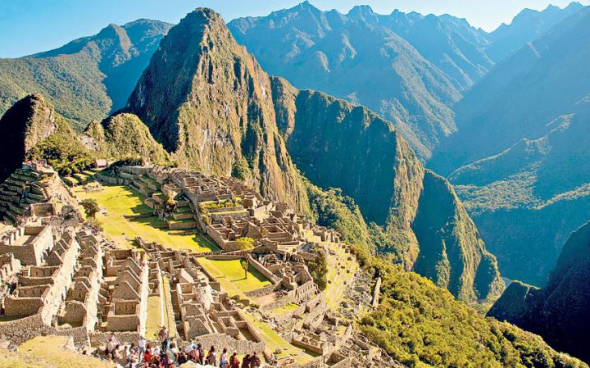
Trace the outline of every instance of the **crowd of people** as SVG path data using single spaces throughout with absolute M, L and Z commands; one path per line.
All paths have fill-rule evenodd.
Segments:
M 261 360 L 257 353 L 247 354 L 240 360 L 235 352 L 231 353 L 225 348 L 219 353 L 213 345 L 207 350 L 200 344 L 191 343 L 184 346 L 179 346 L 171 340 L 167 328 L 163 326 L 158 335 L 159 344 L 153 345 L 143 337 L 139 338 L 138 342 L 123 346 L 114 334 L 110 336 L 104 351 L 104 357 L 109 361 L 117 362 L 118 367 L 133 368 L 175 368 L 189 362 L 193 362 L 205 366 L 210 366 L 224 368 L 261 368 Z

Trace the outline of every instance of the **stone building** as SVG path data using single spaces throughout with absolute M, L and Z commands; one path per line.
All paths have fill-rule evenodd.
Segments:
M 43 322 L 51 324 L 66 296 L 74 275 L 80 247 L 78 243 L 71 232 L 64 232 L 61 237 L 55 244 L 52 249 L 46 249 L 38 263 L 25 267 L 18 279 L 18 285 L 13 293 L 4 300 L 5 315 L 22 317 L 40 313 Z M 39 231 L 39 234 L 52 234 L 50 226 Z M 37 254 L 31 247 L 30 251 Z M 29 260 L 36 257 L 29 256 Z
M 108 296 L 106 304 L 102 307 L 102 315 L 106 317 L 106 331 L 136 331 L 140 334 L 145 334 L 145 326 L 147 315 L 147 301 L 149 294 L 149 273 L 148 264 L 145 260 L 143 251 L 133 250 L 109 250 L 105 258 L 105 283 L 103 287 L 107 292 Z

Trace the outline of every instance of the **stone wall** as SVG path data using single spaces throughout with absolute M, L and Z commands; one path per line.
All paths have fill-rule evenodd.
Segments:
M 73 337 L 76 347 L 83 347 L 89 345 L 88 335 L 85 328 L 81 327 L 69 329 L 59 329 L 46 325 L 43 321 L 40 314 L 31 316 L 20 319 L 7 322 L 0 324 L 0 339 L 5 340 L 10 342 L 11 346 L 17 346 L 29 340 L 39 336 L 53 335 L 62 336 L 69 336 Z
M 111 335 L 115 335 L 120 342 L 126 344 L 137 343 L 140 336 L 138 332 L 128 332 L 92 332 L 88 334 L 90 345 L 93 347 L 106 346 L 107 343 Z
M 197 337 L 194 339 L 194 343 L 199 343 L 207 350 L 214 345 L 217 351 L 222 351 L 223 348 L 227 348 L 230 353 L 235 352 L 240 355 L 245 354 L 250 354 L 254 352 L 261 354 L 265 349 L 265 344 L 262 342 L 254 342 L 246 340 L 238 340 L 226 334 L 210 334 Z
M 254 290 L 247 292 L 244 293 L 244 295 L 250 298 L 256 298 L 268 295 L 274 292 L 277 287 L 278 286 L 272 284 L 262 288 Z
M 282 281 L 263 265 L 252 257 L 252 256 L 248 254 L 247 257 L 249 264 L 252 266 L 267 278 L 275 285 L 281 282 Z

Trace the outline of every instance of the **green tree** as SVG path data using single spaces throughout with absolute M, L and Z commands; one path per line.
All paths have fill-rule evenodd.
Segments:
M 88 218 L 94 219 L 96 214 L 100 211 L 100 208 L 96 200 L 92 199 L 85 199 L 80 203 L 81 205 L 84 209 L 86 214 Z
M 308 267 L 311 275 L 314 281 L 318 286 L 320 290 L 325 290 L 327 286 L 327 276 L 328 270 L 327 253 L 323 248 L 318 251 L 318 258 L 314 261 L 308 262 Z
M 241 237 L 236 240 L 236 241 L 240 250 L 246 250 L 254 248 L 254 239 L 247 237 Z

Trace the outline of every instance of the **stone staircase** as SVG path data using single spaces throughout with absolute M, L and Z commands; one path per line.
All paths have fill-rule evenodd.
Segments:
M 26 207 L 31 204 L 48 202 L 51 198 L 51 187 L 54 183 L 53 179 L 38 172 L 30 170 L 19 169 L 14 173 L 0 185 L 0 219 L 14 223 L 17 221 L 17 217 L 25 214 Z M 23 198 L 23 190 L 27 192 L 26 197 Z

